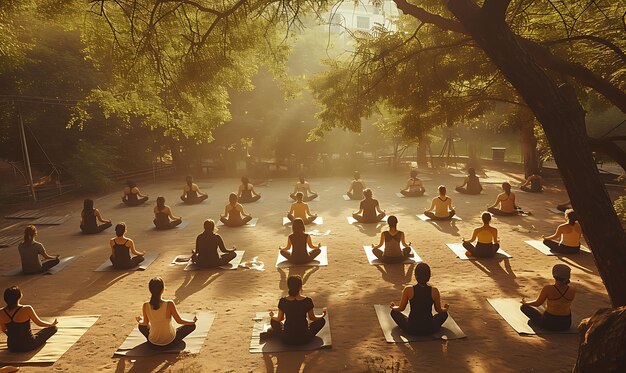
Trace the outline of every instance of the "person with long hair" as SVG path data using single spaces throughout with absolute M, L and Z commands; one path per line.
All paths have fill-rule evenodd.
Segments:
M 257 201 L 261 198 L 261 194 L 257 193 L 254 189 L 254 185 L 251 184 L 247 176 L 241 176 L 241 184 L 239 187 L 237 196 L 240 203 L 251 203 Z
M 399 192 L 406 197 L 417 197 L 421 196 L 425 193 L 425 189 L 421 180 L 416 176 L 418 175 L 417 170 L 414 169 L 410 171 L 410 176 L 404 189 Z
M 157 230 L 165 230 L 174 228 L 182 223 L 182 218 L 180 217 L 174 216 L 169 206 L 165 204 L 165 197 L 159 196 L 156 200 L 156 205 L 153 212 L 155 217 L 153 222 Z
M 372 244 L 373 253 L 378 259 L 384 263 L 399 263 L 409 258 L 412 254 L 411 247 L 411 243 L 406 243 L 404 232 L 397 230 L 398 220 L 394 215 L 389 216 L 387 222 L 390 229 L 381 233 L 379 244 L 377 245 Z M 384 252 L 380 249 L 384 244 Z
M 295 275 L 287 278 L 288 296 L 281 298 L 278 304 L 278 312 L 276 316 L 272 310 L 269 314 L 270 318 L 270 328 L 265 332 L 261 333 L 260 337 L 263 339 L 274 337 L 280 338 L 284 344 L 293 345 L 302 345 L 311 342 L 314 338 L 324 326 L 326 322 L 325 317 L 327 313 L 326 307 L 324 308 L 321 315 L 315 315 L 313 300 L 310 298 L 302 295 L 303 282 L 301 276 Z
M 41 320 L 32 306 L 20 304 L 23 294 L 19 287 L 15 286 L 11 286 L 4 291 L 4 300 L 6 305 L 0 313 L 0 330 L 7 335 L 7 346 L 10 351 L 16 353 L 33 351 L 45 344 L 47 340 L 57 332 L 56 326 L 58 322 L 56 319 L 51 323 Z M 43 329 L 33 334 L 31 328 L 31 321 Z
M 373 194 L 370 189 L 366 188 L 363 192 L 363 200 L 360 202 L 359 211 L 353 212 L 352 217 L 356 220 L 361 223 L 376 223 L 382 220 L 386 215 L 385 211 L 380 209 L 379 203 L 377 199 L 373 199 Z
M 39 242 L 34 239 L 38 233 L 37 228 L 33 225 L 29 225 L 25 228 L 23 240 L 18 246 L 18 251 L 20 256 L 22 269 L 22 274 L 34 274 L 43 273 L 60 263 L 60 255 L 52 255 L 48 254 L 44 246 Z M 43 263 L 40 259 L 40 255 L 44 259 Z
M 567 330 L 571 327 L 571 306 L 576 294 L 576 289 L 570 285 L 571 268 L 564 264 L 555 264 L 552 270 L 552 274 L 554 279 L 554 284 L 544 286 L 536 299 L 531 301 L 527 301 L 522 297 L 520 309 L 533 323 L 546 330 L 560 331 Z M 545 313 L 536 308 L 542 305 L 546 303 Z
M 520 189 L 525 192 L 538 193 L 542 192 L 543 187 L 542 182 L 543 184 L 543 179 L 538 172 L 532 174 L 520 185 Z
M 149 281 L 149 290 L 151 294 L 150 301 L 144 303 L 142 309 L 142 316 L 137 316 L 138 328 L 140 332 L 144 335 L 149 345 L 154 348 L 159 348 L 166 349 L 171 346 L 175 346 L 180 343 L 190 334 L 196 329 L 196 325 L 197 317 L 194 316 L 193 320 L 187 320 L 182 318 L 179 314 L 174 301 L 163 299 L 164 283 L 160 277 L 155 277 Z M 173 321 L 182 326 L 175 328 Z
M 470 195 L 480 194 L 483 189 L 482 185 L 480 184 L 479 177 L 477 176 L 474 168 L 471 167 L 467 169 L 468 175 L 464 180 L 464 183 L 460 186 L 456 187 L 456 191 L 463 194 L 472 194 Z
M 204 232 L 198 235 L 196 241 L 195 250 L 192 251 L 192 262 L 201 267 L 209 268 L 222 266 L 227 264 L 236 257 L 235 248 L 231 250 L 226 249 L 225 245 L 221 236 L 215 232 L 215 221 L 208 219 L 203 223 Z M 220 249 L 224 254 L 220 255 L 217 250 Z
M 116 236 L 110 240 L 111 253 L 110 260 L 115 269 L 130 269 L 136 267 L 142 262 L 143 262 L 145 253 L 136 250 L 135 245 L 133 240 L 125 236 L 126 230 L 126 224 L 122 222 L 116 225 L 115 230 Z M 133 257 L 130 256 L 132 252 Z
M 297 218 L 303 219 L 304 224 L 310 224 L 317 218 L 317 214 L 312 214 L 307 203 L 303 202 L 303 197 L 304 197 L 302 192 L 296 192 L 296 201 L 291 205 L 290 209 L 287 214 L 287 218 L 292 222 Z
M 566 222 L 558 226 L 554 234 L 549 236 L 543 236 L 543 243 L 553 252 L 565 254 L 572 254 L 579 253 L 580 249 L 580 242 L 582 233 L 582 229 L 578 221 L 577 215 L 574 210 L 569 209 L 565 211 L 564 215 Z M 553 241 L 559 238 L 559 242 Z
M 469 240 L 462 239 L 463 247 L 467 250 L 465 255 L 483 258 L 484 257 L 493 257 L 500 248 L 497 228 L 490 226 L 491 216 L 490 212 L 483 212 L 481 215 L 481 219 L 483 223 L 481 227 L 474 229 L 472 236 Z M 476 245 L 472 244 L 476 240 Z
M 354 171 L 353 175 L 353 179 L 351 183 L 350 187 L 346 194 L 350 199 L 355 200 L 362 200 L 364 196 L 364 190 L 367 188 L 364 182 L 361 178 L 360 172 Z
M 140 205 L 144 203 L 149 199 L 149 195 L 143 195 L 140 191 L 135 182 L 131 180 L 127 180 L 126 185 L 123 191 L 122 201 L 125 205 L 130 206 L 136 206 Z
M 83 233 L 88 234 L 96 234 L 101 232 L 107 229 L 112 226 L 111 220 L 103 219 L 98 209 L 94 209 L 94 203 L 92 199 L 85 199 L 83 209 L 81 213 L 81 219 L 80 228 Z M 99 225 L 98 222 L 104 223 Z
M 305 233 L 305 227 L 304 222 L 299 218 L 293 219 L 292 228 L 292 234 L 288 235 L 287 245 L 285 248 L 279 247 L 279 253 L 290 262 L 296 264 L 305 264 L 314 260 L 321 252 L 321 243 L 314 247 L 310 235 Z M 314 249 L 308 252 L 307 247 Z
M 431 270 L 428 264 L 422 262 L 417 264 L 415 272 L 416 285 L 405 287 L 402 292 L 400 304 L 390 303 L 391 312 L 391 316 L 400 329 L 409 334 L 416 335 L 428 335 L 437 332 L 448 318 L 449 304 L 441 305 L 441 299 L 439 290 L 435 287 L 428 285 L 431 275 Z M 410 303 L 410 312 L 408 317 L 402 313 Z M 434 306 L 436 313 L 434 316 L 432 310 Z
M 186 183 L 183 189 L 183 192 L 180 198 L 184 203 L 189 204 L 195 204 L 200 203 L 208 198 L 207 194 L 202 192 L 194 181 L 193 176 L 189 175 L 186 178 Z
M 439 196 L 432 199 L 430 208 L 424 211 L 424 215 L 433 220 L 451 220 L 456 213 L 454 208 L 452 205 L 452 199 L 446 195 L 447 191 L 446 187 L 443 184 L 438 187 Z M 433 214 L 433 209 L 435 210 Z
M 306 202 L 311 201 L 318 197 L 318 194 L 312 191 L 309 184 L 306 180 L 304 175 L 300 175 L 299 180 L 295 185 L 293 193 L 290 194 L 290 196 L 294 201 L 297 200 L 296 196 L 298 192 L 303 193 L 303 198 L 302 200 Z
M 502 187 L 503 192 L 498 195 L 494 203 L 490 206 L 488 206 L 487 211 L 494 215 L 505 216 L 514 216 L 519 214 L 519 211 L 516 205 L 515 200 L 516 196 L 514 192 L 511 191 L 511 186 L 508 182 L 504 182 L 501 187 Z
M 234 193 L 230 193 L 229 198 L 229 203 L 225 207 L 223 215 L 220 215 L 220 221 L 225 225 L 231 227 L 237 227 L 242 226 L 252 220 L 252 216 L 246 213 L 242 205 L 238 201 L 238 196 Z

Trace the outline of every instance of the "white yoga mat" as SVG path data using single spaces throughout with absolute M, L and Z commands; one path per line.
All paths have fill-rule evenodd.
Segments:
M 268 312 L 257 312 L 255 315 L 249 351 L 251 353 L 266 353 L 277 352 L 300 351 L 308 351 L 323 348 L 330 348 L 332 344 L 329 313 L 325 317 L 326 322 L 324 326 L 317 334 L 309 344 L 299 345 L 289 345 L 283 344 L 279 338 L 270 338 L 260 341 L 260 333 L 266 331 L 270 325 L 269 316 Z M 314 310 L 316 314 L 321 314 L 323 309 L 317 308 Z
M 318 216 L 312 223 L 312 224 L 319 225 L 323 224 L 323 218 L 320 216 Z M 287 217 L 283 217 L 282 220 L 282 225 L 284 226 L 291 225 L 292 223 Z
M 388 264 L 379 260 L 373 253 L 373 249 L 371 245 L 363 245 L 363 247 L 370 265 L 381 265 Z M 418 263 L 423 261 L 416 252 L 414 248 L 411 248 L 411 253 L 412 251 L 413 256 L 408 258 L 401 262 L 396 264 L 407 264 Z M 384 245 L 380 248 L 384 253 Z
M 241 262 L 245 251 L 241 250 L 235 250 L 236 257 L 232 260 L 226 265 L 212 268 L 208 268 L 202 267 L 190 262 L 185 266 L 184 271 L 197 271 L 217 269 L 236 270 Z
M 452 250 L 459 259 L 464 260 L 479 260 L 483 259 L 488 260 L 492 258 L 479 258 L 472 256 L 469 257 L 465 254 L 467 250 L 460 244 L 455 243 L 453 244 L 446 244 L 448 248 Z M 496 259 L 509 258 L 513 257 L 507 253 L 502 249 L 500 248 L 496 253 L 494 257 L 492 257 Z
M 574 314 L 572 316 L 572 325 L 569 330 L 561 331 L 554 331 L 543 329 L 529 321 L 528 317 L 521 311 L 520 306 L 521 306 L 520 299 L 510 298 L 493 298 L 487 300 L 500 316 L 518 333 L 522 335 L 563 334 L 578 334 L 577 327 L 581 320 L 581 317 Z M 543 307 L 539 307 L 540 311 L 543 311 Z
M 543 244 L 543 241 L 535 240 L 530 240 L 526 241 L 523 241 L 526 243 L 544 254 L 548 256 L 560 256 L 571 255 L 575 255 L 577 254 L 572 254 L 556 253 L 551 251 L 548 247 Z M 580 248 L 580 252 L 583 253 L 591 253 L 591 251 L 587 248 L 581 244 Z
M 257 225 L 259 218 L 252 218 L 250 221 L 240 227 L 254 227 Z M 219 220 L 218 220 L 216 224 L 216 226 L 228 227 L 225 225 Z M 238 227 L 230 227 L 228 228 L 240 228 Z
M 351 216 L 347 217 L 348 224 L 373 224 L 386 223 L 388 219 L 389 215 L 385 215 L 380 221 L 369 223 L 363 223 L 358 221 Z
M 448 220 L 435 220 L 428 218 L 426 215 L 422 214 L 418 214 L 416 215 L 420 220 L 428 222 L 442 222 L 454 220 L 458 220 L 458 221 L 462 220 L 459 216 L 455 215 L 450 219 Z
M 156 259 L 160 254 L 155 252 L 149 252 L 144 257 L 144 261 L 140 263 L 137 267 L 135 267 L 128 269 L 115 269 L 111 262 L 109 258 L 94 271 L 98 272 L 121 271 L 121 272 L 128 271 L 142 271 L 147 269 Z
M 320 246 L 321 253 L 312 261 L 307 263 L 301 264 L 295 264 L 290 262 L 280 254 L 280 252 L 277 253 L 276 267 L 283 268 L 295 267 L 306 266 L 328 266 L 327 247 L 325 246 Z M 312 249 L 308 249 L 309 253 Z

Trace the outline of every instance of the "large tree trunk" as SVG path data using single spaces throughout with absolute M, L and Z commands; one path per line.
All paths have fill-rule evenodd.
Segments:
M 580 345 L 577 362 L 573 373 L 593 373 L 597 372 L 608 373 L 619 373 L 626 372 L 626 350 L 623 345 L 626 340 L 626 307 L 612 309 L 603 309 L 599 310 L 590 318 L 585 319 L 580 323 L 579 328 L 581 336 Z
M 537 148 L 537 140 L 534 132 L 535 118 L 531 110 L 525 107 L 520 107 L 516 115 L 516 120 L 520 130 L 520 139 L 524 164 L 525 178 L 528 178 L 530 175 L 538 173 L 540 164 Z
M 626 306 L 626 237 L 605 187 L 602 182 L 591 153 L 585 126 L 585 114 L 572 88 L 565 84 L 558 86 L 519 43 L 518 39 L 505 22 L 504 16 L 509 2 L 504 0 L 486 0 L 482 9 L 471 0 L 450 0 L 447 6 L 526 102 L 542 125 L 574 208 L 577 212 L 587 240 L 591 248 L 599 271 L 614 306 Z

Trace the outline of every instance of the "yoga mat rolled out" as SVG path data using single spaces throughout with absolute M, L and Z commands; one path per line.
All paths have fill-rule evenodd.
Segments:
M 243 225 L 238 227 L 229 227 L 230 228 L 249 227 L 254 227 L 257 225 L 259 218 L 252 218 L 250 221 Z M 225 225 L 218 219 L 216 226 L 228 227 L 228 226 Z
M 321 252 L 314 260 L 303 264 L 299 264 L 291 263 L 278 252 L 278 255 L 276 263 L 276 267 L 283 268 L 295 267 L 304 266 L 328 266 L 327 249 L 326 245 L 320 247 Z M 308 251 L 310 252 L 312 249 L 309 248 Z
M 456 255 L 459 259 L 464 260 L 482 260 L 497 259 L 512 258 L 512 256 L 507 253 L 501 248 L 498 250 L 493 258 L 480 258 L 472 256 L 468 257 L 466 254 L 466 249 L 461 245 L 463 244 L 459 244 L 453 243 L 455 244 L 446 244 L 448 248 L 450 248 Z
M 518 334 L 525 335 L 563 334 L 578 334 L 577 326 L 581 320 L 581 316 L 572 313 L 572 325 L 569 330 L 561 331 L 554 331 L 543 329 L 529 321 L 528 317 L 521 311 L 520 306 L 521 306 L 520 299 L 512 298 L 492 298 L 487 300 L 496 311 Z M 543 307 L 539 307 L 540 311 L 544 311 Z
M 388 343 L 405 343 L 417 341 L 449 340 L 466 338 L 467 337 L 450 314 L 440 329 L 432 335 L 413 335 L 405 332 L 397 326 L 390 313 L 392 311 L 388 305 L 374 305 L 379 324 L 383 332 L 385 339 Z M 405 316 L 409 316 L 409 307 L 402 312 Z
M 310 224 L 321 225 L 323 224 L 323 218 L 320 216 L 319 216 Z M 282 225 L 284 226 L 291 225 L 292 223 L 287 217 L 283 217 L 282 220 Z
M 458 220 L 458 221 L 462 220 L 459 216 L 455 215 L 450 219 L 446 220 L 434 220 L 427 217 L 426 215 L 422 214 L 418 214 L 416 215 L 420 220 L 428 222 L 444 222 L 454 220 Z
M 66 267 L 75 260 L 79 258 L 79 256 L 72 256 L 68 257 L 61 258 L 59 264 L 58 264 L 45 272 L 34 274 L 22 274 L 22 268 L 17 268 L 5 273 L 3 276 L 15 276 L 26 275 L 24 276 L 31 275 L 52 275 L 58 273 Z
M 527 241 L 523 241 L 526 243 L 544 254 L 548 256 L 558 256 L 577 255 L 575 254 L 571 254 L 557 253 L 550 251 L 549 247 L 543 244 L 543 241 L 537 240 L 529 240 Z M 590 250 L 582 245 L 580 247 L 580 253 L 590 253 Z
M 141 357 L 172 353 L 177 354 L 184 352 L 191 354 L 198 354 L 204 342 L 212 324 L 217 314 L 214 312 L 199 312 L 195 315 L 197 318 L 196 329 L 185 338 L 182 343 L 166 348 L 157 348 L 151 347 L 139 330 L 136 325 L 121 346 L 115 351 L 114 355 L 120 356 L 137 357 Z M 189 320 L 193 320 L 194 314 L 186 313 L 180 313 L 181 317 Z
M 168 229 L 157 229 L 155 225 L 153 224 L 150 225 L 145 229 L 149 231 L 164 232 L 183 229 L 189 225 L 191 221 L 187 220 L 183 220 L 180 224 L 172 228 Z
M 390 264 L 388 263 L 384 263 L 373 254 L 373 249 L 371 245 L 364 245 L 363 247 L 370 265 L 379 265 Z M 397 263 L 391 263 L 394 264 L 409 264 L 422 262 L 422 260 L 416 252 L 414 248 L 411 248 L 411 253 L 412 251 L 413 256 L 408 258 L 401 262 Z M 384 253 L 384 245 L 380 248 Z
M 232 270 L 236 270 L 241 262 L 245 251 L 241 250 L 235 250 L 236 257 L 232 260 L 226 265 L 211 268 L 207 268 L 199 266 L 194 263 L 189 262 L 183 271 L 197 271 L 208 270 L 219 269 Z
M 146 270 L 149 266 L 149 265 L 153 263 L 160 254 L 155 252 L 149 252 L 144 257 L 144 261 L 139 264 L 139 266 L 128 269 L 115 269 L 112 265 L 109 258 L 94 271 L 98 272 L 121 271 L 119 272 L 130 271 L 137 271 L 135 270 L 141 271 Z
M 352 217 L 351 216 L 347 217 L 348 224 L 375 224 L 383 223 L 387 222 L 388 218 L 389 215 L 385 215 L 380 221 L 369 223 L 362 223 L 358 221 Z
M 279 338 L 270 338 L 260 341 L 260 333 L 268 329 L 270 324 L 268 312 L 256 312 L 254 322 L 249 350 L 250 353 L 269 353 L 278 352 L 301 351 L 307 351 L 325 348 L 331 348 L 332 344 L 329 312 L 325 317 L 326 322 L 324 326 L 313 339 L 312 341 L 304 345 L 289 345 L 283 344 Z M 319 315 L 323 312 L 321 308 L 315 308 L 315 313 Z

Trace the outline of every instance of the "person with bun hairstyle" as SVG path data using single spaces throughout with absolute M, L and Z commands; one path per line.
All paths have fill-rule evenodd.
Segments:
M 373 253 L 378 259 L 384 263 L 400 263 L 409 258 L 412 254 L 411 247 L 411 243 L 406 244 L 404 232 L 397 230 L 398 220 L 394 215 L 389 216 L 387 221 L 389 228 L 389 230 L 382 232 L 380 237 L 380 241 L 378 245 L 372 244 Z M 384 252 L 380 249 L 384 244 Z M 402 242 L 403 247 L 399 246 Z
M 443 184 L 438 187 L 439 196 L 432 199 L 430 208 L 424 211 L 424 215 L 433 220 L 451 220 L 455 214 L 454 206 L 453 208 L 452 203 L 452 199 L 446 195 L 447 191 L 446 187 Z M 433 208 L 436 212 L 432 213 Z
M 555 264 L 552 270 L 552 274 L 555 280 L 553 285 L 547 285 L 543 287 L 537 299 L 528 302 L 522 297 L 520 309 L 533 323 L 542 328 L 547 330 L 558 331 L 568 330 L 571 326 L 571 304 L 575 298 L 576 292 L 575 288 L 570 285 L 570 277 L 571 271 L 570 267 L 564 264 Z M 546 303 L 546 308 L 544 313 L 536 308 Z
M 125 236 L 126 230 L 126 224 L 122 222 L 116 225 L 115 230 L 116 236 L 110 240 L 111 253 L 110 260 L 115 269 L 130 269 L 136 267 L 142 262 L 143 262 L 145 253 L 136 250 L 133 240 Z M 131 252 L 134 255 L 131 259 Z
M 473 195 L 480 194 L 483 188 L 480 183 L 479 178 L 476 174 L 475 169 L 470 167 L 467 171 L 469 175 L 464 179 L 464 183 L 460 186 L 456 187 L 456 191 L 463 194 L 469 194 Z
M 425 188 L 424 188 L 421 180 L 417 176 L 417 170 L 413 169 L 410 173 L 410 177 L 407 181 L 407 183 L 404 189 L 399 192 L 406 197 L 417 197 L 422 196 L 425 192 Z
M 7 346 L 10 352 L 16 353 L 33 351 L 45 344 L 47 340 L 57 332 L 56 326 L 58 322 L 56 319 L 51 323 L 41 320 L 32 306 L 20 304 L 23 294 L 19 287 L 15 286 L 11 286 L 4 291 L 4 300 L 6 305 L 0 313 L 0 330 L 7 335 Z M 31 321 L 43 328 L 34 335 L 31 330 Z
M 504 182 L 501 187 L 502 187 L 503 192 L 498 195 L 495 201 L 492 205 L 487 208 L 487 211 L 494 215 L 505 216 L 514 216 L 519 214 L 515 201 L 515 193 L 511 191 L 511 186 L 508 182 Z M 495 207 L 499 205 L 499 208 Z
M 251 203 L 257 201 L 261 198 L 261 195 L 254 190 L 254 186 L 250 183 L 249 178 L 245 176 L 242 176 L 241 179 L 242 184 L 239 187 L 237 196 L 240 203 Z
M 208 195 L 204 193 L 199 189 L 198 185 L 194 183 L 193 176 L 189 175 L 186 178 L 186 183 L 183 189 L 183 192 L 180 198 L 185 204 L 195 204 L 200 203 L 208 198 Z
M 493 257 L 500 248 L 497 228 L 490 226 L 491 216 L 490 212 L 483 212 L 481 215 L 481 219 L 483 223 L 481 227 L 474 229 L 472 236 L 469 240 L 463 239 L 463 247 L 467 250 L 466 255 L 469 256 L 473 256 L 481 258 L 486 257 Z M 471 244 L 476 241 L 476 245 Z
M 327 313 L 326 307 L 324 308 L 321 315 L 316 315 L 314 311 L 313 299 L 302 295 L 302 288 L 303 284 L 301 276 L 295 275 L 287 278 L 288 296 L 281 298 L 278 304 L 278 312 L 276 316 L 272 310 L 269 314 L 270 318 L 270 328 L 265 332 L 261 333 L 260 338 L 264 339 L 272 337 L 279 337 L 284 344 L 293 345 L 302 345 L 311 342 L 316 335 L 324 326 L 326 322 L 325 317 Z
M 149 288 L 151 295 L 150 301 L 143 304 L 142 311 L 142 316 L 137 316 L 138 328 L 140 332 L 144 335 L 149 345 L 154 348 L 159 348 L 166 349 L 179 343 L 196 329 L 196 324 L 197 318 L 194 316 L 193 320 L 186 320 L 181 317 L 178 312 L 174 301 L 163 299 L 164 283 L 160 277 L 155 277 L 149 281 Z M 175 328 L 173 321 L 182 326 Z
M 238 201 L 238 196 L 234 193 L 230 193 L 229 198 L 229 203 L 225 207 L 224 214 L 220 216 L 220 220 L 225 226 L 232 227 L 238 227 L 244 225 L 251 220 L 252 220 L 252 216 L 250 214 L 246 214 L 242 205 Z
M 98 209 L 94 209 L 94 203 L 92 199 L 84 199 L 84 207 L 81 213 L 81 219 L 80 228 L 83 233 L 88 234 L 96 234 L 101 232 L 107 229 L 113 225 L 110 220 L 103 219 Z M 104 223 L 99 225 L 97 221 Z
M 306 180 L 304 175 L 300 175 L 299 180 L 295 185 L 293 193 L 290 194 L 290 198 L 297 201 L 297 193 L 299 192 L 303 194 L 303 201 L 307 202 L 313 200 L 318 197 L 318 194 L 312 191 L 309 184 Z
M 379 203 L 377 199 L 373 199 L 373 194 L 370 188 L 366 188 L 363 192 L 363 200 L 360 202 L 359 211 L 353 213 L 352 216 L 354 219 L 361 223 L 376 223 L 382 220 L 386 215 L 385 211 L 380 209 Z
M 441 307 L 441 301 L 440 294 L 437 288 L 428 285 L 431 275 L 431 270 L 427 263 L 418 263 L 415 269 L 415 277 L 417 285 L 405 287 L 402 293 L 400 304 L 390 303 L 391 312 L 391 316 L 395 322 L 404 332 L 415 335 L 428 335 L 437 332 L 448 318 L 448 313 L 449 305 L 445 304 Z M 410 313 L 408 317 L 402 313 L 410 303 Z M 434 316 L 432 313 L 433 306 L 437 312 Z
M 159 196 L 156 201 L 156 205 L 153 210 L 154 214 L 154 218 L 153 222 L 157 230 L 165 230 L 174 228 L 182 223 L 182 218 L 174 216 L 169 206 L 165 204 L 165 197 Z
M 354 170 L 353 178 L 355 179 L 351 183 L 350 187 L 346 194 L 350 199 L 355 200 L 359 200 L 363 199 L 364 195 L 364 191 L 366 187 L 365 184 L 361 178 L 360 172 Z
M 564 215 L 566 220 L 566 223 L 559 225 L 553 235 L 549 236 L 543 236 L 543 244 L 551 249 L 549 250 L 556 253 L 569 254 L 575 254 L 580 252 L 580 241 L 582 233 L 582 229 L 578 221 L 577 215 L 573 209 L 566 210 Z M 558 238 L 560 242 L 553 241 Z
M 279 246 L 279 253 L 290 262 L 296 264 L 305 264 L 314 260 L 321 252 L 321 243 L 314 247 L 310 235 L 305 233 L 305 227 L 304 222 L 299 218 L 293 219 L 292 228 L 292 234 L 288 236 L 287 246 L 283 248 Z M 313 249 L 309 253 L 307 246 Z
M 126 185 L 123 191 L 122 201 L 125 205 L 130 206 L 137 206 L 142 204 L 146 202 L 150 197 L 146 195 L 142 195 L 135 182 L 131 180 L 127 180 Z
M 204 232 L 197 236 L 195 249 L 192 253 L 191 261 L 201 267 L 209 268 L 222 266 L 227 264 L 236 257 L 235 248 L 231 250 L 226 249 L 225 245 L 221 236 L 215 232 L 215 222 L 209 218 L 203 223 Z M 224 253 L 223 255 L 218 254 L 218 249 Z
M 33 225 L 29 225 L 25 228 L 23 241 L 18 246 L 18 250 L 21 260 L 22 274 L 34 274 L 43 273 L 60 263 L 60 255 L 52 255 L 48 254 L 44 246 L 39 242 L 34 239 L 38 233 L 37 228 Z M 46 261 L 40 261 L 40 256 Z

